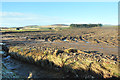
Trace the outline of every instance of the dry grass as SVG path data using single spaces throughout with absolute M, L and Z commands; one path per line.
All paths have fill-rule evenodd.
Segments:
M 51 53 L 47 52 L 49 51 L 40 52 L 36 52 L 36 50 L 32 49 L 31 50 L 29 49 L 24 48 L 22 49 L 19 47 L 10 47 L 10 55 L 15 58 L 20 60 L 34 63 L 38 65 L 44 66 L 48 66 L 55 67 L 55 65 L 60 67 L 62 68 L 63 66 L 66 72 L 68 71 L 72 72 L 76 74 L 75 70 L 78 69 L 76 70 L 80 70 L 89 71 L 90 70 L 96 73 L 97 74 L 101 75 L 105 78 L 108 78 L 113 76 L 118 77 L 119 77 L 118 74 L 118 61 L 117 64 L 111 63 L 109 63 L 114 61 L 112 60 L 110 60 L 104 59 L 103 62 L 98 62 L 96 58 L 94 60 L 89 57 L 84 56 L 85 54 L 89 54 L 75 49 L 67 49 L 63 51 L 61 50 L 55 50 L 55 52 Z M 101 59 L 102 61 L 102 58 Z M 106 61 L 108 62 L 105 62 Z M 52 64 L 53 63 L 55 64 Z

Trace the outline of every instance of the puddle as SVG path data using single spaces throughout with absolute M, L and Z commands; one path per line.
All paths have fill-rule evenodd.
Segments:
M 10 57 L 11 56 L 8 56 L 2 59 L 6 60 L 10 58 Z
M 13 71 L 17 74 L 19 75 L 27 78 L 30 74 L 31 72 L 32 74 L 32 78 L 61 78 L 66 76 L 66 75 L 60 72 L 56 72 L 51 70 L 44 69 L 41 67 L 34 65 L 24 62 L 22 62 L 18 60 L 16 60 L 12 58 L 9 56 L 5 58 L 4 57 L 2 61 L 3 63 L 7 68 L 8 69 Z
M 63 41 L 67 41 L 65 38 Z
M 5 43 L 0 43 L 0 45 L 5 45 Z
M 84 40 L 81 40 L 87 43 L 91 43 Z
M 74 37 L 73 40 L 75 41 Z
M 67 42 L 67 39 L 66 39 L 61 40 Z M 73 39 L 73 41 L 79 42 L 77 40 Z M 72 39 L 71 38 L 71 40 L 72 40 Z
M 0 51 L 0 54 L 4 54 L 5 52 L 4 51 Z
M 87 42 L 85 43 L 89 43 L 91 42 Z
M 27 63 L 28 62 L 23 62 L 12 58 L 9 56 L 5 57 L 2 58 L 2 62 L 6 67 L 7 69 L 12 71 L 21 76 L 24 78 L 25 76 L 25 78 L 29 77 L 30 73 L 32 73 L 32 78 L 47 78 L 45 77 L 50 78 L 62 78 L 66 76 L 66 75 L 60 72 L 53 71 L 51 70 L 43 69 L 42 67 Z M 4 54 L 5 52 L 4 51 L 0 51 L 0 54 Z M 12 75 L 12 72 L 11 73 Z
M 79 42 L 78 41 L 73 38 L 73 41 Z

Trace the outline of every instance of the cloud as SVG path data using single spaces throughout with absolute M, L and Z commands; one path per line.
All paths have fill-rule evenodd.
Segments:
M 15 12 L 0 12 L 0 13 L 2 17 L 9 16 L 23 16 L 24 14 L 23 13 Z
M 95 19 L 90 20 L 85 18 L 79 17 L 73 17 L 72 19 L 68 17 L 51 16 L 39 14 L 24 13 L 18 12 L 0 12 L 0 18 L 1 16 L 0 21 L 1 26 L 6 27 L 17 27 L 21 26 L 20 27 L 28 25 L 43 25 L 58 24 L 69 24 L 73 23 L 75 24 L 80 23 L 78 24 L 82 23 L 80 24 L 87 23 L 85 24 L 94 23 L 100 23 L 97 21 L 99 21 L 104 24 L 108 23 L 112 23 L 111 22 L 100 19 L 102 18 L 97 18 L 96 20 L 95 15 L 93 18 Z
M 38 14 L 25 13 L 15 12 L 0 12 L 0 14 L 3 14 L 1 15 L 2 21 L 2 26 L 5 26 L 3 27 L 8 26 L 13 26 L 11 27 L 15 26 L 19 26 L 32 25 L 32 24 L 37 25 L 53 24 L 56 23 L 64 23 L 70 21 L 69 19 L 64 18 L 56 16 L 49 16 Z

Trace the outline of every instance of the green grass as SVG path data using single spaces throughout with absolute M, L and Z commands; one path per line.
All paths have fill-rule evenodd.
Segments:
M 16 32 L 29 31 L 47 31 L 51 29 L 47 29 L 43 28 L 44 29 L 27 29 L 15 30 L 1 30 L 1 32 Z
M 54 29 L 50 29 L 46 27 L 45 28 L 43 27 L 35 29 L 32 28 L 24 29 L 17 30 L 14 28 L 10 28 L 5 30 L 1 30 L 1 32 L 17 32 L 30 31 L 52 31 L 59 30 L 68 29 L 68 27 L 58 27 Z

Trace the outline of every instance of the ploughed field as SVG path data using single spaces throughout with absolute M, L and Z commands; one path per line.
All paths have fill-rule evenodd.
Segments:
M 45 68 L 55 70 L 53 71 L 61 72 L 65 73 L 64 77 L 71 77 L 75 78 L 75 77 L 79 78 L 90 79 L 94 79 L 101 78 L 99 79 L 106 78 L 119 78 L 120 74 L 118 72 L 119 59 L 118 50 L 118 40 L 119 42 L 118 35 L 118 31 L 117 27 L 102 27 L 100 28 L 77 28 L 58 30 L 39 31 L 21 32 L 3 32 L 2 37 L 2 42 L 7 44 L 5 45 L 7 45 L 9 49 L 9 53 L 7 53 L 4 56 L 8 55 L 15 59 L 25 62 L 34 64 L 37 66 L 43 67 Z M 6 51 L 6 48 L 2 50 Z

